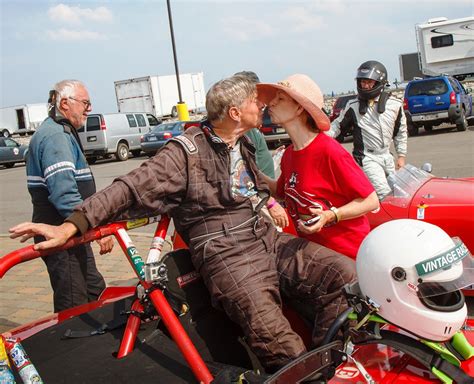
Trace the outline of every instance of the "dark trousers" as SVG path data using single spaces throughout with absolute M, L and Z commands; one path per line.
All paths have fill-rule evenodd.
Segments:
M 304 353 L 306 349 L 299 335 L 293 331 L 288 321 L 282 313 L 282 296 L 306 305 L 313 315 L 314 323 L 312 339 L 314 346 L 318 346 L 334 319 L 348 307 L 342 293 L 342 287 L 356 279 L 355 264 L 353 260 L 327 248 L 304 239 L 277 232 L 274 227 L 260 219 L 254 227 L 236 231 L 228 231 L 222 236 L 214 237 L 193 251 L 193 262 L 203 279 L 217 305 L 223 308 L 229 317 L 242 327 L 249 345 L 268 371 L 274 371 Z
M 54 312 L 59 312 L 66 309 L 93 301 L 97 300 L 100 295 L 105 288 L 106 284 L 101 274 L 97 269 L 93 253 L 90 244 L 85 244 L 44 257 L 43 260 L 46 264 L 54 294 Z

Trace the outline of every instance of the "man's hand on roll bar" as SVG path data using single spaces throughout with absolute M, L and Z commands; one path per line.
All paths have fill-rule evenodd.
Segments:
M 38 251 L 59 247 L 65 244 L 67 240 L 76 234 L 78 230 L 76 226 L 70 222 L 66 222 L 58 226 L 56 226 L 38 223 L 24 222 L 9 229 L 10 234 L 10 238 L 14 239 L 20 237 L 20 241 L 23 242 L 37 235 L 45 237 L 46 241 L 34 245 L 34 249 Z M 102 252 L 102 245 L 101 250 Z

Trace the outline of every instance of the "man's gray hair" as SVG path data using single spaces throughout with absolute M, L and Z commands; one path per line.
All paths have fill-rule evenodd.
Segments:
M 241 76 L 233 76 L 219 81 L 212 86 L 207 93 L 206 98 L 206 107 L 208 119 L 211 121 L 222 121 L 231 107 L 239 107 L 249 98 L 256 94 L 256 87 L 255 83 Z
M 85 86 L 80 80 L 66 79 L 68 80 L 63 80 L 55 84 L 53 88 L 57 92 L 56 99 L 56 107 L 59 111 L 60 103 L 61 99 L 65 98 L 74 97 L 76 93 L 77 87 L 81 86 L 85 88 Z

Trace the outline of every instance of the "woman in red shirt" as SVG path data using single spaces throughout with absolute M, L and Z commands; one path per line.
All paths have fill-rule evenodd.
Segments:
M 277 84 L 257 84 L 258 98 L 267 105 L 273 123 L 281 125 L 287 131 L 292 143 L 285 151 L 281 163 L 281 175 L 277 181 L 268 179 L 273 196 L 284 199 L 289 213 L 300 235 L 355 259 L 361 242 L 371 229 L 365 214 L 379 207 L 378 199 L 374 189 L 364 173 L 349 154 L 338 142 L 321 132 L 329 130 L 330 124 L 328 117 L 322 110 L 323 97 L 318 85 L 306 75 L 296 74 Z

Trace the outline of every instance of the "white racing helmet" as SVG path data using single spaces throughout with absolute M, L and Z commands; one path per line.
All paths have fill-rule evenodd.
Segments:
M 389 322 L 421 338 L 436 341 L 444 341 L 449 339 L 461 328 L 467 317 L 467 309 L 461 289 L 474 283 L 473 258 L 466 246 L 458 238 L 452 238 L 439 227 L 422 221 L 405 219 L 384 223 L 370 232 L 361 245 L 356 260 L 357 272 L 361 293 L 380 306 L 378 314 Z

